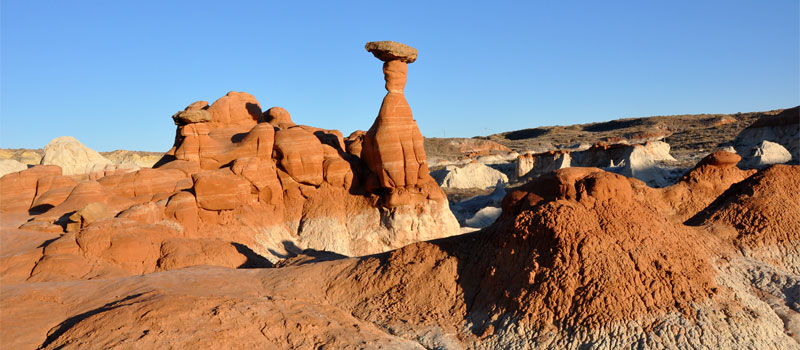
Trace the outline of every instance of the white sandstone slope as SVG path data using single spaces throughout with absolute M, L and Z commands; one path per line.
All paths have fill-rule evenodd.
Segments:
M 86 174 L 96 170 L 105 168 L 105 166 L 113 164 L 113 162 L 99 154 L 97 151 L 91 149 L 84 145 L 72 136 L 63 136 L 54 139 L 44 147 L 44 151 L 41 162 L 42 165 L 57 165 L 61 167 L 64 175 L 75 175 Z

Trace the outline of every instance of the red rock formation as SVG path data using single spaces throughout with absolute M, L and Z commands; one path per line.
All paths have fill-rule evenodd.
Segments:
M 342 132 L 294 124 L 286 110 L 276 106 L 261 114 L 258 102 L 250 94 L 230 92 L 210 105 L 202 100 L 173 115 L 178 131 L 174 146 L 154 168 L 103 176 L 94 181 L 57 185 L 34 201 L 36 180 L 44 192 L 53 180 L 41 181 L 32 176 L 21 208 L 30 209 L 31 203 L 54 206 L 25 224 L 22 228 L 51 231 L 64 227 L 69 233 L 57 239 L 52 249 L 45 249 L 43 258 L 36 268 L 36 280 L 58 279 L 66 272 L 70 279 L 155 271 L 162 267 L 191 265 L 193 261 L 210 261 L 235 267 L 241 258 L 221 259 L 192 257 L 189 262 L 187 254 L 171 255 L 175 260 L 163 266 L 165 252 L 152 248 L 176 238 L 221 240 L 222 244 L 238 244 L 257 254 L 275 260 L 288 256 L 308 247 L 350 255 L 372 254 L 427 239 L 458 233 L 458 224 L 448 209 L 444 194 L 433 181 L 393 189 L 390 196 L 381 200 L 386 193 L 377 186 L 377 178 L 358 156 L 347 152 Z M 77 241 L 87 231 L 114 241 L 115 232 L 99 232 L 123 225 L 129 230 L 113 247 L 114 254 L 131 258 L 113 259 L 105 249 L 86 249 Z M 80 211 L 93 206 L 107 208 L 107 215 L 82 215 Z M 423 162 L 412 176 L 414 180 L 429 177 Z M 67 273 L 56 261 L 70 261 L 76 272 Z M 138 225 L 146 234 L 135 236 Z M 208 243 L 197 243 L 196 247 L 208 247 Z M 134 266 L 132 261 L 142 261 L 142 266 Z M 386 203 L 391 209 L 384 208 L 379 203 Z M 419 149 L 423 161 L 425 150 Z
M 14 211 L 27 210 L 32 207 L 34 199 L 38 194 L 42 194 L 49 189 L 54 181 L 63 184 L 67 180 L 55 179 L 61 176 L 61 167 L 53 165 L 40 165 L 18 172 L 7 174 L 0 179 L 0 196 L 3 200 L 0 204 L 0 211 Z M 41 178 L 43 187 L 39 190 L 39 184 Z
M 407 75 L 407 62 L 414 62 L 417 52 L 400 43 L 381 42 L 382 45 L 367 43 L 367 49 L 385 62 L 383 68 L 387 93 L 382 104 L 377 118 L 372 126 L 365 134 L 361 154 L 368 167 L 377 175 L 380 187 L 389 192 L 385 203 L 390 207 L 409 204 L 428 198 L 424 187 L 434 181 L 429 175 L 424 148 L 423 139 L 404 94 Z M 408 53 L 413 51 L 413 57 Z

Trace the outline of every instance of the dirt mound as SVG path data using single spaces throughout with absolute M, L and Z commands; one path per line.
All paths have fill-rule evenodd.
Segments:
M 704 210 L 689 220 L 689 224 L 709 226 L 718 231 L 728 228 L 733 230 L 733 242 L 740 249 L 768 263 L 775 264 L 796 274 L 800 274 L 800 204 L 800 166 L 775 165 L 750 177 L 743 181 L 734 185 Z
M 498 328 L 503 320 L 499 316 L 510 316 L 539 327 L 559 327 L 568 328 L 605 323 L 648 314 L 670 311 L 691 312 L 690 304 L 711 297 L 716 290 L 709 250 L 701 245 L 688 246 L 685 241 L 700 241 L 700 236 L 691 230 L 683 228 L 660 215 L 657 209 L 638 202 L 634 198 L 630 180 L 622 176 L 588 168 L 563 169 L 508 195 L 504 204 L 505 221 L 493 227 L 479 243 L 489 253 L 479 258 L 473 272 L 483 277 L 475 280 L 474 311 L 489 312 L 489 320 L 484 321 L 484 329 Z
M 420 339 L 433 332 L 442 343 L 456 340 L 477 348 L 508 347 L 518 343 L 536 344 L 535 348 L 576 347 L 619 339 L 619 347 L 644 342 L 654 347 L 664 347 L 676 341 L 668 335 L 678 331 L 691 334 L 678 343 L 711 347 L 744 345 L 775 347 L 794 342 L 771 323 L 775 314 L 744 291 L 747 301 L 738 302 L 742 291 L 720 281 L 715 263 L 721 244 L 705 231 L 682 224 L 683 212 L 664 199 L 669 189 L 651 189 L 640 182 L 594 168 L 569 168 L 544 176 L 506 196 L 502 217 L 493 226 L 480 232 L 407 246 L 401 249 L 362 260 L 327 287 L 329 297 L 361 319 L 368 320 L 407 338 Z M 728 188 L 719 183 L 729 182 L 733 173 L 725 153 L 710 157 L 690 176 L 685 177 L 679 190 L 692 195 L 692 189 L 718 184 L 697 192 L 697 208 L 702 209 Z M 695 336 L 705 327 L 714 327 L 719 337 L 714 340 Z

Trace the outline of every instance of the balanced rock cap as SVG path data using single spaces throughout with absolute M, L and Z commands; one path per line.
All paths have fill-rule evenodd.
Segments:
M 379 41 L 375 42 L 368 42 L 365 46 L 366 50 L 371 53 L 377 58 L 385 62 L 395 60 L 399 60 L 406 63 L 412 63 L 416 60 L 418 51 L 412 47 L 401 43 L 390 41 Z

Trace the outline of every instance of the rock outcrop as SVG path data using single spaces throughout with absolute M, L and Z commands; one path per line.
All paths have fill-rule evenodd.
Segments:
M 399 146 L 403 159 L 416 162 L 412 169 L 392 168 L 392 163 L 371 163 L 346 150 L 347 146 L 341 132 L 294 124 L 286 109 L 274 107 L 262 113 L 258 101 L 247 93 L 231 92 L 209 105 L 206 101 L 195 102 L 172 117 L 177 127 L 175 144 L 154 167 L 116 174 L 105 168 L 82 183 L 60 186 L 57 193 L 40 196 L 51 206 L 23 225 L 23 229 L 49 231 L 61 226 L 66 233 L 46 248 L 29 279 L 39 281 L 146 273 L 199 262 L 224 264 L 235 268 L 256 257 L 276 261 L 310 249 L 354 256 L 378 253 L 420 241 L 459 234 L 458 222 L 449 210 L 445 195 L 428 173 L 418 128 L 408 113 L 396 120 L 393 113 L 382 113 L 375 125 L 376 135 L 368 144 L 379 153 Z M 7 183 L 23 181 L 29 190 L 17 200 L 9 201 L 8 209 L 29 210 L 39 199 L 36 191 L 37 175 L 35 168 L 2 178 Z M 177 254 L 157 247 L 173 244 L 176 240 L 208 249 L 198 255 Z M 407 131 L 420 138 L 403 154 Z M 229 258 L 215 259 L 211 252 L 231 251 Z M 384 161 L 393 159 L 391 154 L 372 158 Z M 384 172 L 379 175 L 371 171 L 369 165 Z M 392 103 L 385 101 L 384 107 L 391 109 Z M 93 244 L 99 240 L 112 244 Z
M 484 189 L 496 186 L 498 182 L 504 184 L 509 182 L 508 177 L 501 172 L 479 162 L 473 161 L 464 166 L 453 166 L 455 165 L 446 166 L 443 170 L 439 171 L 435 175 L 440 186 L 444 188 L 453 188 L 462 189 L 479 188 Z
M 787 150 L 791 157 L 795 162 L 800 161 L 800 120 L 800 106 L 779 111 L 778 113 L 762 115 L 751 125 L 740 132 L 736 139 L 732 142 L 737 152 L 745 157 L 743 166 L 760 168 L 766 165 L 759 160 L 763 155 L 755 152 L 758 148 L 763 147 L 762 143 L 765 141 L 772 143 L 777 143 Z M 779 159 L 784 159 L 786 155 L 782 155 Z
M 414 62 L 416 58 L 416 50 L 400 43 L 388 42 L 371 42 L 365 47 L 378 58 L 384 61 L 383 69 L 387 93 L 383 100 L 378 116 L 371 128 L 364 135 L 361 156 L 369 168 L 377 177 L 378 184 L 386 193 L 385 206 L 392 207 L 414 203 L 438 196 L 435 182 L 428 171 L 423 139 L 404 94 L 407 76 L 408 63 Z
M 764 140 L 750 151 L 751 153 L 743 165 L 752 168 L 764 168 L 770 165 L 777 164 L 786 163 L 792 160 L 792 154 L 785 148 L 781 144 Z
M 97 152 L 87 147 L 73 137 L 69 136 L 64 136 L 53 139 L 45 147 L 41 162 L 42 165 L 55 165 L 60 166 L 64 175 L 74 175 L 87 174 L 99 168 L 112 164 L 112 162 L 101 155 Z
M 560 169 L 570 167 L 572 159 L 569 152 L 565 151 L 549 151 L 544 153 L 534 154 L 527 153 L 518 156 L 516 160 L 516 174 L 517 178 L 523 178 L 527 176 L 545 174 Z
M 658 162 L 671 162 L 675 160 L 669 153 L 670 145 L 661 141 L 649 141 L 642 144 L 596 144 L 584 150 L 571 152 L 563 150 L 546 152 L 537 154 L 522 154 L 516 160 L 516 174 L 518 179 L 528 179 L 560 169 L 571 167 L 594 167 L 605 168 L 629 177 L 633 177 L 642 180 L 652 186 L 661 187 L 670 184 L 669 174 L 658 166 Z

